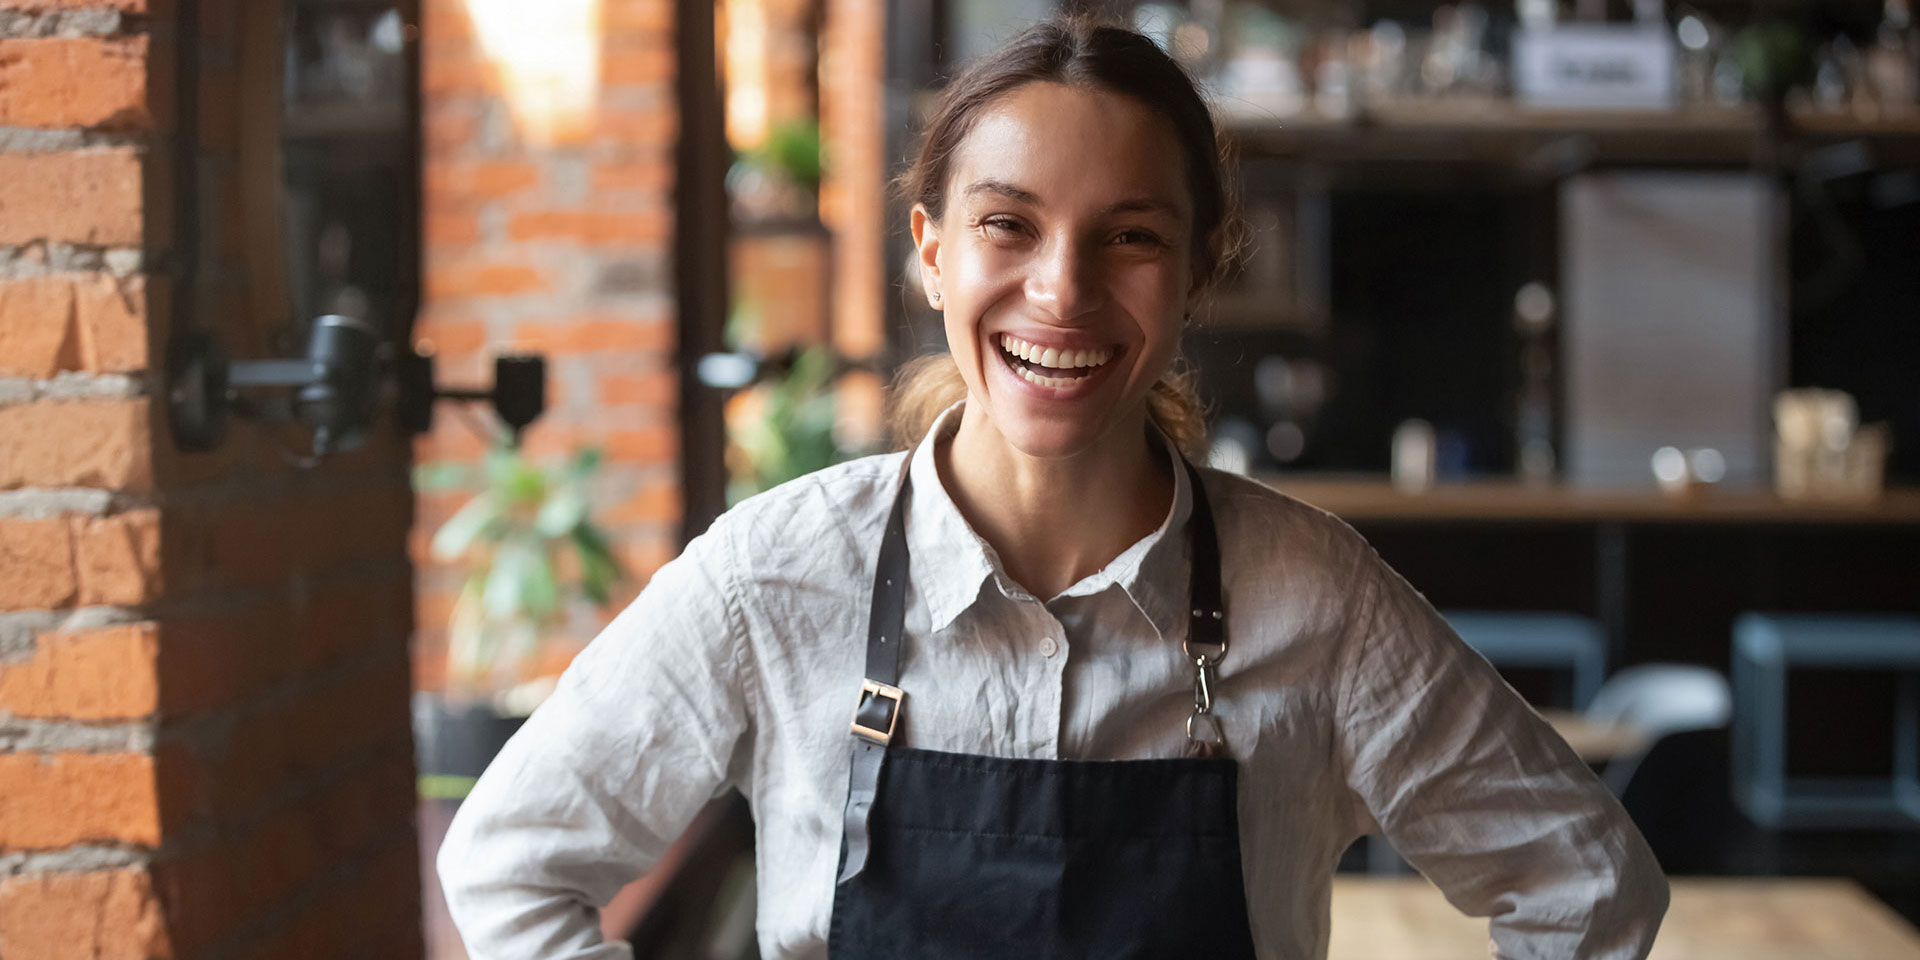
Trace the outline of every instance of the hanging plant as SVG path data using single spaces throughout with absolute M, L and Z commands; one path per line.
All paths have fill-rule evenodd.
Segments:
M 447 693 L 454 698 L 488 698 L 503 715 L 524 715 L 539 698 L 529 694 L 543 639 L 571 605 L 583 600 L 604 606 L 625 574 L 602 530 L 591 519 L 589 486 L 602 461 L 598 448 L 582 449 L 557 468 L 545 470 L 529 461 L 519 447 L 504 443 L 492 449 L 481 464 L 440 464 L 417 471 L 415 485 L 424 490 L 479 485 L 479 492 L 434 534 L 430 551 L 434 560 L 464 568 L 465 576 L 448 624 Z

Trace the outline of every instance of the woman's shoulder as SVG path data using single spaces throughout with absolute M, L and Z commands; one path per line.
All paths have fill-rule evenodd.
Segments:
M 859 531 L 884 523 L 906 454 L 900 451 L 862 457 L 836 464 L 782 483 L 740 501 L 715 520 L 712 528 L 739 542 L 749 553 L 775 545 L 805 544 L 829 533 Z
M 1237 540 L 1247 558 L 1263 560 L 1316 560 L 1347 570 L 1373 551 L 1362 536 L 1338 516 L 1299 499 L 1267 483 L 1235 473 L 1202 466 L 1201 473 L 1224 543 Z

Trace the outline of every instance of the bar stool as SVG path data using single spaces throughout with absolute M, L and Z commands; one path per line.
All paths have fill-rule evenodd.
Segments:
M 1572 673 L 1573 710 L 1584 711 L 1605 679 L 1607 654 L 1604 632 L 1593 620 L 1576 614 L 1553 612 L 1454 610 L 1442 612 L 1444 617 L 1460 637 L 1496 667 L 1559 669 Z
M 1735 621 L 1732 670 L 1735 711 L 1732 739 L 1732 786 L 1735 800 L 1756 823 L 1772 828 L 1804 827 L 1853 829 L 1895 826 L 1920 827 L 1920 619 L 1888 616 L 1769 614 L 1748 612 Z M 1892 777 L 1789 777 L 1786 772 L 1787 674 L 1793 667 L 1897 673 Z

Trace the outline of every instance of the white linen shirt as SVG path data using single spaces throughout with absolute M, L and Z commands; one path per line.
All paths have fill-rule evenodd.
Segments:
M 450 910 L 474 960 L 630 958 L 627 944 L 601 942 L 596 908 L 657 861 L 706 802 L 733 787 L 749 798 L 757 826 L 758 947 L 766 960 L 824 958 L 848 779 L 849 723 L 864 670 L 869 599 L 879 543 L 904 453 L 861 458 L 793 481 L 736 505 L 667 565 L 572 663 L 555 691 L 495 758 L 457 813 L 437 859 Z M 1510 960 L 1627 960 L 1646 956 L 1667 903 L 1667 881 L 1620 805 L 1563 742 L 1351 528 L 1329 515 L 1245 478 L 1203 469 L 1220 541 L 1229 651 L 1219 668 L 1214 707 L 1239 770 L 1237 804 L 1250 927 L 1261 960 L 1318 960 L 1328 949 L 1331 878 L 1339 855 L 1361 833 L 1382 832 L 1465 913 L 1491 917 L 1492 952 Z M 1181 756 L 1193 699 L 1192 665 L 1183 659 L 1191 491 L 1183 468 L 1164 524 L 1094 574 L 1044 603 L 1014 583 L 941 486 L 929 441 L 913 456 L 907 528 L 911 567 L 901 685 L 908 693 L 896 742 L 907 746 L 1017 758 L 1126 759 Z M 957 425 L 956 406 L 933 427 L 935 437 Z

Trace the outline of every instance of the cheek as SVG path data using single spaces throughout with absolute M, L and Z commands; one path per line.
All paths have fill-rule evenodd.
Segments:
M 943 318 L 949 349 L 957 358 L 977 352 L 985 352 L 989 345 L 982 342 L 979 324 L 993 311 L 995 303 L 1004 300 L 1009 292 L 1019 290 L 1020 274 L 1017 258 L 969 243 L 963 243 L 951 248 L 952 256 L 942 267 L 943 286 L 946 296 Z
M 1185 290 L 1176 276 L 1179 272 L 1166 265 L 1152 265 L 1125 272 L 1115 291 L 1117 297 L 1127 305 L 1129 313 L 1136 317 L 1150 346 L 1166 340 L 1177 341 L 1181 336 L 1185 323 Z
M 1009 251 L 997 250 L 988 245 L 975 243 L 969 239 L 958 246 L 943 272 L 946 280 L 963 302 L 976 305 L 997 296 L 1010 283 L 1017 285 L 1022 272 L 1023 261 L 1019 256 Z

